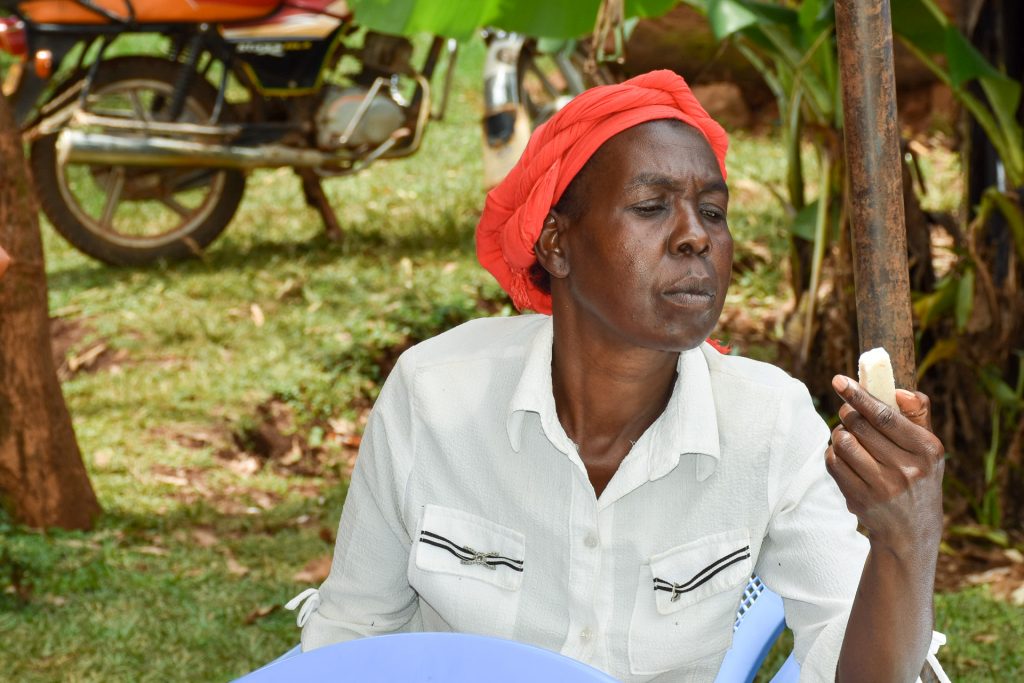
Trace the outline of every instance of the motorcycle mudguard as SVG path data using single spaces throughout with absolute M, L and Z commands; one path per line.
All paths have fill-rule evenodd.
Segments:
M 65 25 L 70 24 L 88 25 L 112 23 L 110 21 L 133 22 L 138 24 L 159 23 L 191 23 L 237 21 L 256 19 L 270 15 L 281 6 L 283 0 L 92 0 L 91 4 L 103 11 L 98 11 L 74 0 L 29 0 L 18 4 L 18 13 L 32 23 Z

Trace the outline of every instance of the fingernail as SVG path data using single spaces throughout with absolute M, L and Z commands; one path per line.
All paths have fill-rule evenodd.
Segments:
M 908 390 L 902 389 L 896 389 L 896 392 L 902 395 L 907 398 L 915 398 L 916 395 L 912 392 Z
M 849 384 L 849 380 L 845 376 L 839 375 L 835 375 L 832 380 L 832 385 L 834 389 L 838 392 L 842 392 L 847 388 Z

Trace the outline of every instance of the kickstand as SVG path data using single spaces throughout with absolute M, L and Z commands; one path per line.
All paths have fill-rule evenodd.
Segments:
M 307 205 L 317 210 L 323 221 L 327 238 L 332 241 L 341 241 L 344 236 L 340 223 L 323 190 L 320 178 L 310 169 L 297 169 L 296 172 L 301 179 L 304 194 Z

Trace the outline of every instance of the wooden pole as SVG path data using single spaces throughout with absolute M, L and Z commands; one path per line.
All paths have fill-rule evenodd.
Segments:
M 38 528 L 90 529 L 101 510 L 84 465 L 52 359 L 46 276 L 36 206 L 23 153 L 21 136 L 5 97 L 0 92 L 0 244 L 11 253 L 9 268 L 0 283 L 0 504 L 8 508 L 16 522 Z
M 909 389 L 916 387 L 913 331 L 904 214 L 899 136 L 896 112 L 896 93 L 893 63 L 891 19 L 888 0 L 835 0 L 837 46 L 842 86 L 845 144 L 850 192 L 850 207 L 858 325 L 861 351 L 880 346 L 885 347 L 892 358 L 897 385 Z

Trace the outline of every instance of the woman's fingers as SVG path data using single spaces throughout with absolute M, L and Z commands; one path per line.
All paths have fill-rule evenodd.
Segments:
M 903 415 L 910 421 L 922 428 L 932 432 L 930 400 L 928 396 L 920 392 L 913 392 L 903 389 L 896 390 L 896 400 Z
M 858 439 L 843 426 L 838 426 L 832 432 L 832 449 L 839 460 L 849 468 L 852 473 L 860 479 L 867 488 L 877 488 L 885 479 L 885 464 L 871 454 Z
M 846 462 L 837 455 L 833 446 L 826 448 L 825 457 L 826 469 L 836 482 L 847 501 L 849 509 L 853 512 L 857 501 L 861 501 L 867 496 L 868 486 Z
M 892 467 L 897 467 L 913 462 L 916 456 L 897 445 L 887 436 L 879 431 L 857 411 L 848 404 L 844 404 L 840 409 L 838 414 L 841 422 L 848 432 L 854 436 L 871 456 L 883 464 Z
M 943 454 L 941 443 L 929 430 L 930 420 L 929 404 L 924 394 L 908 396 L 909 392 L 902 390 L 897 392 L 898 409 L 889 406 L 872 396 L 856 382 L 849 378 L 839 375 L 833 379 L 833 387 L 844 400 L 879 433 L 897 446 L 910 453 L 937 458 L 941 458 Z M 905 407 L 911 412 L 906 417 L 901 411 Z

